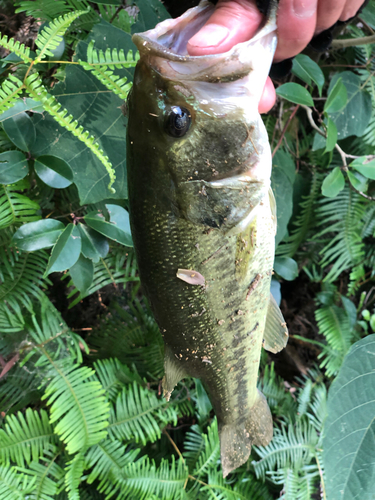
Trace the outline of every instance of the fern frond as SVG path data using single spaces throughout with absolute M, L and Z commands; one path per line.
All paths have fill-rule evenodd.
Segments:
M 364 199 L 356 193 L 353 193 L 349 188 L 345 188 L 338 196 L 332 199 L 322 199 L 316 211 L 320 226 L 325 225 L 324 229 L 314 237 L 314 241 L 320 239 L 324 236 L 329 235 L 329 241 L 319 253 L 322 255 L 321 266 L 332 266 L 323 281 L 332 282 L 345 270 L 361 262 L 364 256 L 364 245 L 360 233 L 362 225 L 361 220 L 364 214 L 365 204 Z
M 93 294 L 105 286 L 110 285 L 114 286 L 116 289 L 118 284 L 139 281 L 139 277 L 137 275 L 137 265 L 134 252 L 135 251 L 118 247 L 104 258 L 102 258 L 94 266 L 94 275 L 92 283 L 87 291 L 78 295 L 71 303 L 69 308 L 71 308 L 81 301 L 83 298 Z M 79 291 L 75 288 L 69 293 L 68 298 L 70 298 L 76 294 Z M 70 287 L 73 283 L 69 283 Z
M 291 233 L 278 247 L 276 251 L 277 255 L 289 257 L 293 257 L 299 247 L 306 239 L 306 237 L 314 222 L 315 206 L 316 200 L 319 194 L 322 180 L 321 176 L 314 170 L 313 173 L 310 186 L 310 191 L 308 195 L 303 197 L 300 205 L 300 211 L 294 223 Z
M 76 11 L 67 13 L 55 19 L 45 26 L 38 35 L 35 41 L 36 45 L 38 48 L 36 52 L 37 56 L 35 63 L 42 61 L 47 55 L 53 57 L 54 55 L 52 50 L 56 49 L 61 42 L 63 36 L 68 28 L 76 18 L 85 13 L 85 11 L 81 11 Z
M 157 399 L 155 392 L 139 386 L 134 382 L 133 384 L 123 388 L 122 392 L 118 395 L 115 407 L 111 410 L 110 421 L 108 428 L 109 435 L 121 440 L 140 442 L 144 445 L 149 441 L 153 442 L 160 438 L 161 434 L 160 428 L 165 426 L 169 423 L 176 425 L 178 416 L 175 408 L 171 406 L 163 399 Z
M 241 479 L 237 480 L 233 485 L 229 482 L 223 479 L 221 471 L 210 470 L 208 477 L 208 484 L 202 487 L 200 491 L 208 494 L 207 498 L 211 500 L 270 500 L 274 497 L 269 492 L 265 484 L 261 484 L 255 480 L 251 475 L 247 474 Z
M 343 360 L 351 345 L 354 333 L 350 325 L 349 319 L 345 310 L 334 304 L 329 306 L 323 306 L 315 311 L 315 316 L 320 333 L 324 335 L 327 341 L 327 347 L 319 354 L 318 359 L 323 359 L 320 365 L 321 368 L 325 368 L 327 376 L 331 376 L 336 375 L 342 364 Z
M 310 404 L 310 411 L 307 412 L 307 416 L 310 422 L 320 434 L 327 414 L 327 389 L 324 384 L 320 384 L 315 388 L 312 402 Z
M 278 469 L 277 471 L 270 471 L 269 476 L 274 484 L 283 485 L 282 494 L 279 499 L 286 500 L 311 500 L 316 492 L 316 486 L 319 475 L 318 467 L 314 465 L 308 470 L 305 468 L 301 469 L 285 468 Z
M 123 468 L 135 461 L 140 451 L 139 449 L 132 450 L 128 451 L 127 447 L 115 439 L 111 441 L 107 439 L 90 448 L 86 457 L 86 463 L 88 468 L 93 468 L 86 481 L 90 484 L 99 478 L 102 485 L 111 477 L 116 477 Z
M 22 316 L 23 315 L 19 316 L 15 314 L 9 309 L 5 303 L 0 303 L 0 331 L 2 334 L 19 332 L 23 330 L 25 324 Z M 3 281 L 3 277 L 0 277 L 0 280 Z
M 20 0 L 14 3 L 17 6 L 16 13 L 25 12 L 27 16 L 32 16 L 36 18 L 41 18 L 50 21 L 56 17 L 70 10 L 65 1 L 63 0 Z
M 40 456 L 39 462 L 33 460 L 28 469 L 19 469 L 23 472 L 30 475 L 35 481 L 32 493 L 27 497 L 31 500 L 55 500 L 56 496 L 63 487 L 64 471 L 55 461 L 61 452 L 56 450 L 52 445 L 50 449 L 46 449 L 41 457 Z
M 274 364 L 272 361 L 271 365 L 266 365 L 263 375 L 259 380 L 257 385 L 259 390 L 264 394 L 266 398 L 271 411 L 276 412 L 277 415 L 284 415 L 287 407 L 294 409 L 295 404 L 290 392 L 286 390 L 282 379 L 276 375 L 274 368 Z
M 122 364 L 118 359 L 108 358 L 110 359 L 99 360 L 94 363 L 94 367 L 96 374 L 105 392 L 107 400 L 111 401 L 115 400 L 123 385 L 135 382 L 142 386 L 146 385 L 137 372 L 134 365 L 133 367 L 133 371 L 127 366 Z
M 97 51 L 94 47 L 95 40 L 92 40 L 89 45 L 87 51 L 87 62 L 80 60 L 78 61 L 84 69 L 92 72 L 95 77 L 110 90 L 121 98 L 125 100 L 132 85 L 132 82 L 127 83 L 127 78 L 125 77 L 121 78 L 112 71 L 115 69 L 134 67 L 139 59 L 139 54 L 137 53 L 133 57 L 133 52 L 129 51 L 126 56 L 123 50 L 112 49 L 112 51 L 108 48 L 105 53 L 101 50 Z
M 26 495 L 30 494 L 33 490 L 35 482 L 35 478 L 31 478 L 24 474 L 17 473 L 16 469 L 12 467 L 4 466 L 0 466 L 0 498 L 3 500 L 24 500 Z
M 43 278 L 43 274 L 46 268 L 48 260 L 48 254 L 42 250 L 37 252 L 27 253 L 19 252 L 17 260 L 12 268 L 12 272 L 10 275 L 5 268 L 4 273 L 4 280 L 0 289 L 0 303 L 5 303 L 9 305 L 17 315 L 22 322 L 23 319 L 21 308 L 26 307 L 30 312 L 32 309 L 32 299 L 40 300 L 44 295 L 42 291 L 51 281 Z
M 21 44 L 20 42 L 8 37 L 9 36 L 5 35 L 0 38 L 0 46 L 2 46 L 8 50 L 15 53 L 19 57 L 26 63 L 32 63 L 33 60 L 30 56 L 30 48 L 25 46 L 25 44 Z
M 116 477 L 101 484 L 100 491 L 104 492 L 108 498 L 116 495 L 116 500 L 126 500 L 131 499 L 144 500 L 152 498 L 153 495 L 162 500 L 179 500 L 184 493 L 184 486 L 187 480 L 188 474 L 188 470 L 181 458 L 177 462 L 172 454 L 171 464 L 166 460 L 162 460 L 159 467 L 156 467 L 154 462 L 150 462 L 148 458 L 139 460 L 124 467 Z
M 25 463 L 29 464 L 32 461 L 38 461 L 44 449 L 56 440 L 53 430 L 49 422 L 48 414 L 44 410 L 40 410 L 40 413 L 28 408 L 24 416 L 20 411 L 15 415 L 8 416 L 5 421 L 4 429 L 0 429 L 0 457 L 3 462 L 13 461 L 18 465 L 23 467 Z
M 26 196 L 19 193 L 19 188 L 16 183 L 11 185 L 0 185 L 0 229 L 3 229 L 12 225 L 30 222 L 38 220 L 42 217 L 36 213 L 40 209 L 39 204 L 31 200 Z
M 258 478 L 264 478 L 267 471 L 288 467 L 292 467 L 297 470 L 303 466 L 303 464 L 309 463 L 314 456 L 316 443 L 318 442 L 318 437 L 314 427 L 307 422 L 299 420 L 295 425 L 284 426 L 280 429 L 276 427 L 273 439 L 270 444 L 265 447 L 256 447 L 256 451 L 261 460 L 252 462 L 256 474 Z
M 81 481 L 81 477 L 85 468 L 85 459 L 84 454 L 81 452 L 75 455 L 74 458 L 67 463 L 67 467 L 65 469 L 66 473 L 65 477 L 66 491 L 68 492 L 68 496 L 69 500 L 80 500 L 80 497 L 78 489 Z
M 10 74 L 8 78 L 3 82 L 0 91 L 0 114 L 5 112 L 5 111 L 13 106 L 17 101 L 20 94 L 23 90 L 25 88 L 22 82 L 18 78 L 11 74 Z
M 100 160 L 108 172 L 110 179 L 108 189 L 113 191 L 112 186 L 116 178 L 114 170 L 110 161 L 93 137 L 88 131 L 84 131 L 83 127 L 79 125 L 77 120 L 74 120 L 74 117 L 64 108 L 60 109 L 62 106 L 55 98 L 46 91 L 40 78 L 36 73 L 28 77 L 25 82 L 25 86 L 27 91 L 34 100 L 42 103 L 45 110 L 63 127 L 85 144 L 88 149 Z
M 54 361 L 45 348 L 40 348 L 40 350 L 49 363 L 50 367 L 49 377 L 51 377 L 41 400 L 47 399 L 47 405 L 51 405 L 50 414 L 50 423 L 58 422 L 55 428 L 55 432 L 66 445 L 68 453 L 72 454 L 85 449 L 97 443 L 105 437 L 109 408 L 104 396 L 104 392 L 99 382 L 91 379 L 95 371 L 87 367 L 80 367 L 75 364 L 70 366 Z
M 30 368 L 22 367 L 16 364 L 0 381 L 0 407 L 2 412 L 10 412 L 16 404 L 19 408 L 23 408 L 27 405 L 37 400 L 40 401 L 41 393 L 38 389 L 41 380 L 37 372 L 31 372 L 33 377 L 30 377 Z

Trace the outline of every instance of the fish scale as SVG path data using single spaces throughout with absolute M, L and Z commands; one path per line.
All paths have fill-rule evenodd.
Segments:
M 241 46 L 223 55 L 192 58 L 172 51 L 167 44 L 172 43 L 184 51 L 183 28 L 210 14 L 212 6 L 203 1 L 199 7 L 187 12 L 182 18 L 161 23 L 153 30 L 133 37 L 141 54 L 128 104 L 129 113 L 127 158 L 130 217 L 141 282 L 163 336 L 165 347 L 164 394 L 168 400 L 176 384 L 186 376 L 201 378 L 217 416 L 221 447 L 221 459 L 224 476 L 247 460 L 253 444 L 267 444 L 272 437 L 272 418 L 265 398 L 256 388 L 262 344 L 275 353 L 286 345 L 287 331 L 280 311 L 269 293 L 274 255 L 276 219 L 275 202 L 270 186 L 271 155 L 266 131 L 257 110 L 257 105 L 274 49 L 275 19 L 269 21 L 258 34 L 257 51 L 247 61 Z M 253 73 L 260 74 L 260 83 L 253 79 Z

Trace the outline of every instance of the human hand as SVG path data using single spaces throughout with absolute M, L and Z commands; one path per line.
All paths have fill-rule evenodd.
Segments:
M 338 20 L 345 21 L 354 16 L 363 3 L 363 0 L 280 0 L 278 11 L 278 43 L 274 59 L 277 62 L 294 56 L 301 52 L 315 35 L 329 28 Z M 201 30 L 189 40 L 187 48 L 190 55 L 202 55 L 226 52 L 236 44 L 251 39 L 264 19 L 256 6 L 255 0 L 219 0 L 214 12 Z M 274 87 L 269 77 L 268 77 L 259 106 L 259 113 L 267 113 L 275 104 L 276 96 Z

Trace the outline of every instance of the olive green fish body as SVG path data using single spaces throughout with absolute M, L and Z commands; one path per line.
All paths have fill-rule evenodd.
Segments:
M 184 56 L 168 53 L 159 40 L 175 40 L 171 34 L 195 15 L 195 9 L 180 21 L 167 21 L 156 28 L 156 48 L 150 31 L 135 40 L 141 51 L 129 104 L 128 143 L 128 177 L 131 224 L 142 284 L 151 304 L 165 343 L 165 364 L 164 391 L 168 400 L 175 384 L 185 376 L 199 377 L 206 388 L 218 419 L 221 444 L 221 456 L 224 475 L 245 462 L 249 456 L 252 444 L 267 444 L 272 436 L 272 420 L 266 401 L 256 387 L 261 349 L 267 329 L 271 331 L 265 347 L 275 352 L 285 345 L 287 335 L 281 314 L 270 297 L 270 285 L 274 255 L 276 216 L 273 196 L 270 187 L 271 159 L 267 135 L 257 109 L 257 99 L 246 94 L 248 88 L 243 83 L 249 65 L 238 64 L 239 55 L 229 56 L 223 65 L 222 58 L 213 59 L 204 72 L 201 57 L 185 74 Z M 205 3 L 202 7 L 205 17 L 210 11 Z M 236 105 L 239 100 L 247 106 Z

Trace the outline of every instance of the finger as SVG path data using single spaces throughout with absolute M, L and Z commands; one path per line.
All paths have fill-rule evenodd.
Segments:
M 355 16 L 358 11 L 363 4 L 365 0 L 348 0 L 345 2 L 345 6 L 343 10 L 339 19 L 339 20 L 344 21 L 345 21 Z
M 243 42 L 252 38 L 261 24 L 264 18 L 255 5 L 255 0 L 219 0 L 215 10 L 211 17 L 199 32 L 190 39 L 187 45 L 188 54 L 195 56 L 220 53 L 228 51 L 236 44 Z
M 331 1 L 324 0 L 326 1 L 320 1 L 318 5 L 317 18 L 317 22 L 316 27 L 315 34 L 318 34 L 334 25 L 340 17 L 344 9 L 346 0 L 329 0 Z
M 275 89 L 271 80 L 268 76 L 267 79 L 263 92 L 258 108 L 259 113 L 267 113 L 271 110 L 274 105 L 276 101 L 276 94 Z
M 295 56 L 307 46 L 313 36 L 315 30 L 317 14 L 317 0 L 280 0 L 278 14 L 278 30 L 279 40 L 275 56 L 275 61 L 280 61 Z

